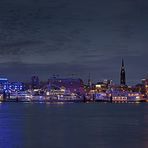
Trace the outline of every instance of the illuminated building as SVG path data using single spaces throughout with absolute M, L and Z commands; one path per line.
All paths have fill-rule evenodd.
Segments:
M 84 88 L 83 81 L 81 79 L 77 78 L 78 79 L 74 78 L 59 78 L 53 77 L 55 78 L 50 78 L 48 81 L 49 86 L 51 86 L 48 88 L 53 89 L 58 89 L 56 90 L 60 89 L 64 89 L 70 91 L 71 93 L 75 93 L 82 94 L 84 93 Z
M 10 99 L 8 98 L 10 98 L 10 94 L 12 94 L 14 92 L 19 92 L 24 90 L 24 86 L 23 83 L 19 82 L 9 82 L 7 78 L 0 78 L 0 100 Z
M 102 82 L 98 82 L 95 86 L 97 92 L 105 92 L 107 89 L 107 85 Z
M 7 92 L 7 91 L 11 92 L 16 91 L 20 91 L 24 90 L 24 84 L 21 82 L 7 82 L 9 83 L 5 83 L 3 86 L 3 90 Z
M 8 90 L 9 86 L 9 83 L 7 78 L 0 78 L 0 91 L 2 92 Z
M 128 92 L 128 101 L 131 102 L 137 102 L 142 100 L 142 94 L 137 92 Z
M 0 89 L 1 91 L 7 88 L 8 83 L 8 79 L 6 78 L 0 78 Z
M 111 84 L 112 82 L 112 80 L 106 80 L 106 78 L 103 82 L 99 82 L 96 84 L 95 85 L 95 90 L 98 92 L 106 92 L 106 91 Z
M 120 84 L 122 85 L 126 85 L 126 77 L 125 73 L 124 60 L 122 58 L 122 63 L 120 75 Z
M 8 79 L 6 78 L 0 78 L 0 84 L 3 84 L 8 82 Z
M 144 87 L 145 93 L 145 94 L 148 98 L 148 79 L 142 79 L 142 83 Z
M 110 98 L 107 93 L 101 92 L 99 93 L 95 93 L 95 101 L 105 101 L 109 102 L 110 100 Z
M 12 91 L 23 91 L 24 89 L 24 84 L 21 82 L 13 82 L 9 83 L 9 90 Z

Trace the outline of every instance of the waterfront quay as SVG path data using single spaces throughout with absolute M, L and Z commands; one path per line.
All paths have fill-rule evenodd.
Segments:
M 47 82 L 41 83 L 38 78 L 34 76 L 31 80 L 33 80 L 29 83 L 25 83 L 17 82 L 10 83 L 7 79 L 0 79 L 1 85 L 0 101 L 3 102 L 49 102 L 53 103 L 60 102 L 73 102 L 77 103 L 82 102 L 103 102 L 118 103 L 139 102 L 148 102 L 148 96 L 147 98 L 148 91 L 147 86 L 148 79 L 142 80 L 142 84 L 134 85 L 136 86 L 121 85 L 117 85 L 112 82 L 112 80 L 104 80 L 101 82 L 99 82 L 92 84 L 89 79 L 88 84 L 83 84 L 85 83 L 81 80 L 83 79 L 69 78 L 50 78 Z M 1 80 L 2 81 L 7 81 L 2 84 Z
M 58 86 L 58 84 L 52 88 L 52 84 L 48 85 L 45 87 L 27 88 L 23 88 L 22 86 L 22 90 L 17 89 L 19 88 L 13 87 L 16 89 L 9 91 L 11 90 L 1 91 L 0 97 L 0 101 L 3 102 L 49 102 L 53 103 L 60 102 L 71 102 L 75 103 L 84 102 L 103 102 L 118 103 L 139 102 L 148 102 L 147 91 L 142 92 L 137 90 L 137 88 L 129 86 L 118 85 L 110 84 L 110 81 L 106 81 L 97 83 L 90 86 L 83 84 L 81 84 L 83 80 L 77 79 L 71 79 L 66 81 L 70 81 L 70 86 L 62 84 L 62 86 Z M 60 78 L 60 83 L 62 83 L 62 81 Z M 75 83 L 79 83 L 79 85 L 77 84 Z
M 6 78 L 0 78 L 0 101 L 3 102 L 107 102 L 116 103 L 139 102 L 148 102 L 148 78 L 142 79 L 140 83 L 135 85 L 129 86 L 131 85 L 127 85 L 126 80 L 126 75 L 125 70 L 124 61 L 123 59 L 121 64 L 120 79 L 120 84 L 116 84 L 111 80 L 106 79 L 101 81 L 95 82 L 93 83 L 90 77 L 90 74 L 87 83 L 84 83 L 82 79 L 80 78 L 74 78 L 72 77 L 64 78 L 54 75 L 51 77 L 46 81 L 40 81 L 38 76 L 32 76 L 30 81 L 28 82 L 11 82 Z

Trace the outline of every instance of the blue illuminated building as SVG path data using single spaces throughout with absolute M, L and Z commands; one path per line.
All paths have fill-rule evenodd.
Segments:
M 21 82 L 9 82 L 7 78 L 0 78 L 0 91 L 3 92 L 3 91 L 7 92 L 16 91 L 20 91 L 24 90 L 24 84 Z
M 13 91 L 20 91 L 24 90 L 24 84 L 21 82 L 11 82 L 10 84 L 9 82 L 8 89 L 8 90 Z
M 1 93 L 3 90 L 7 90 L 8 86 L 8 79 L 6 78 L 0 78 L 0 89 Z
M 0 78 L 0 84 L 3 84 L 8 82 L 8 79 L 6 78 Z

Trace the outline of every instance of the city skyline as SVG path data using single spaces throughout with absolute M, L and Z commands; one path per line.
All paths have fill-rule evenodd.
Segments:
M 0 148 L 85 148 L 121 148 L 146 148 L 148 144 L 148 109 L 147 105 L 148 101 L 148 28 L 148 0 L 0 0 L 0 112 L 0 133 Z
M 148 2 L 145 0 L 139 1 L 126 0 L 100 1 L 96 0 L 92 1 L 85 0 L 68 0 L 61 1 L 57 0 L 53 1 L 41 0 L 36 1 L 32 0 L 15 0 L 13 1 L 7 0 L 0 3 L 1 8 L 0 13 L 0 68 L 1 70 L 0 75 L 8 77 L 12 80 L 26 80 L 30 79 L 30 75 L 39 75 L 41 79 L 47 80 L 46 79 L 54 74 L 60 74 L 65 77 L 75 73 L 78 77 L 82 77 L 86 80 L 88 78 L 88 74 L 91 73 L 91 78 L 95 81 L 101 80 L 106 78 L 111 79 L 117 83 L 119 83 L 120 63 L 122 56 L 125 60 L 127 81 L 128 84 L 138 83 L 142 78 L 146 77 L 148 69 L 147 66 L 147 57 L 148 53 L 147 48 L 148 44 L 147 41 L 148 33 L 147 29 L 148 21 L 144 18 L 147 18 L 147 11 Z
M 87 74 L 86 72 L 85 75 L 79 75 L 77 72 L 73 73 L 68 73 L 64 75 L 63 73 L 54 73 L 54 71 L 51 73 L 45 75 L 48 77 L 42 77 L 42 75 L 36 71 L 33 72 L 34 67 L 32 67 L 31 72 L 32 70 L 32 74 L 28 73 L 28 75 L 24 77 L 22 77 L 22 72 L 18 73 L 19 77 L 16 78 L 16 79 L 13 77 L 15 73 L 7 73 L 3 75 L 1 73 L 0 77 L 3 78 L 8 78 L 11 82 L 16 81 L 29 82 L 31 77 L 34 76 L 38 76 L 41 81 L 46 81 L 50 78 L 54 77 L 61 78 L 80 78 L 86 83 L 87 83 L 89 79 L 93 82 L 91 83 L 96 83 L 100 81 L 107 80 L 111 80 L 114 82 L 112 83 L 124 85 L 126 84 L 129 85 L 134 85 L 142 82 L 141 81 L 141 80 L 147 78 L 147 74 L 143 74 L 143 77 L 140 78 L 135 80 L 135 81 L 127 79 L 127 71 L 130 71 L 126 68 L 127 66 L 123 63 L 125 63 L 123 57 L 120 62 L 120 66 L 118 70 L 118 73 L 115 73 L 119 75 L 114 79 L 111 79 L 111 75 L 108 77 L 97 77 L 95 80 L 93 76 L 93 70 L 90 74 L 90 72 Z M 23 68 L 22 66 L 21 71 Z

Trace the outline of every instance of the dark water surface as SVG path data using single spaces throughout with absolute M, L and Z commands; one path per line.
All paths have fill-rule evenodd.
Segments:
M 100 103 L 92 104 L 82 104 L 84 103 L 76 104 L 50 104 L 8 103 L 2 103 L 0 106 L 0 148 L 148 148 L 148 104 L 109 104 Z

